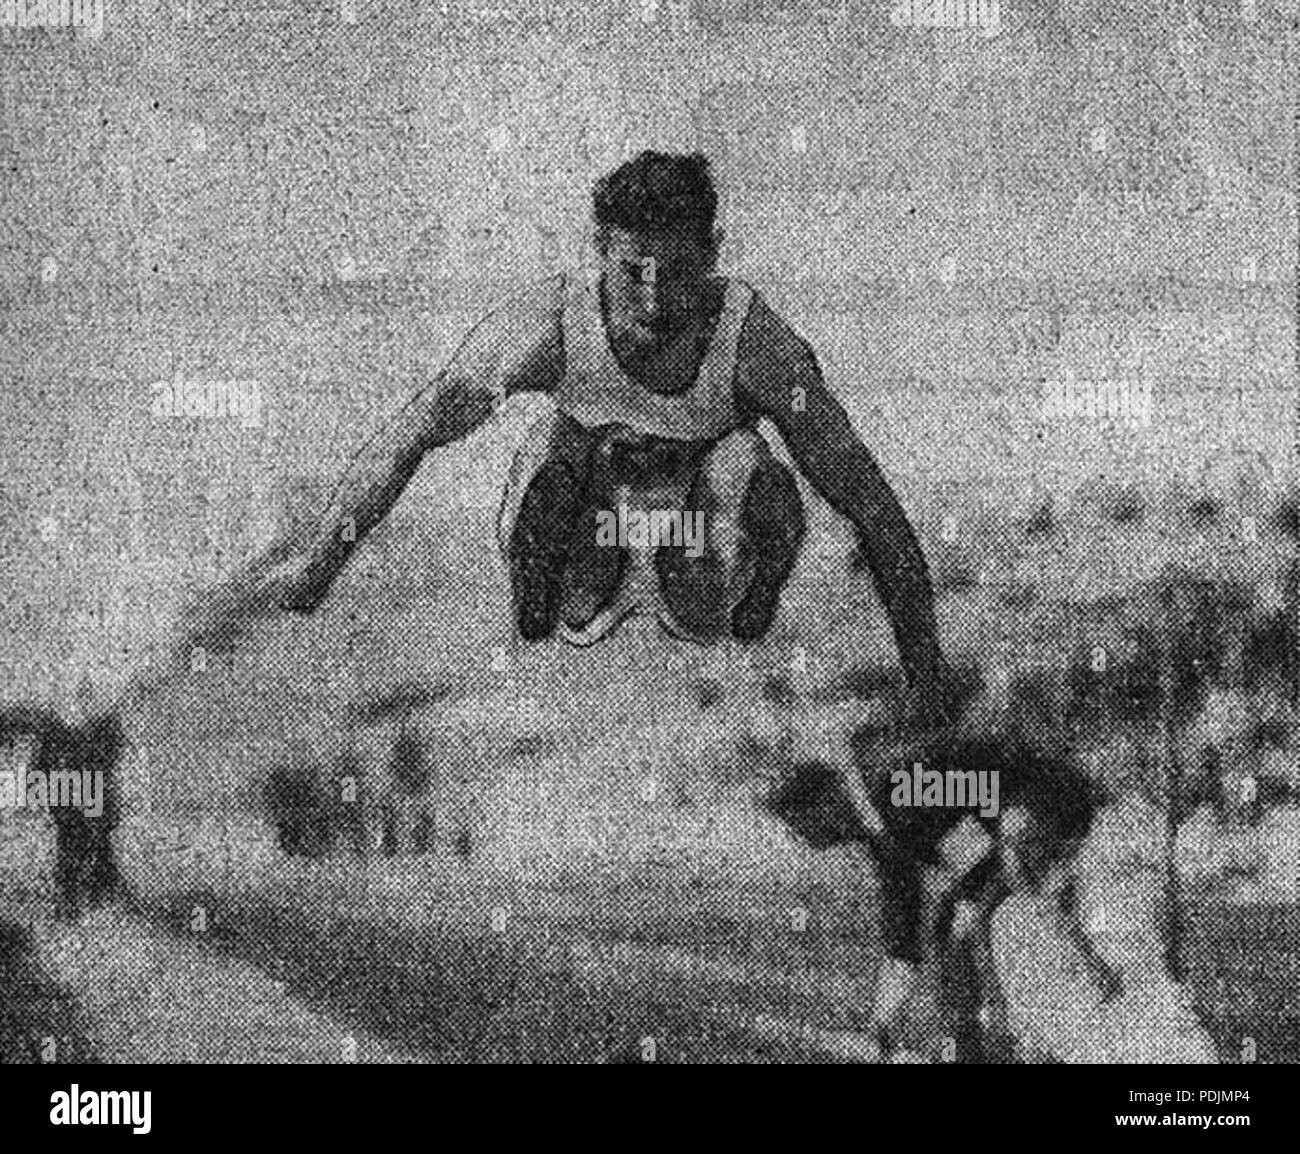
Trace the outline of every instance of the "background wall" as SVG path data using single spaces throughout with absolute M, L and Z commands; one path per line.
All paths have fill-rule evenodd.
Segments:
M 910 511 L 929 535 L 949 513 L 987 504 L 1009 515 L 1104 484 L 1271 493 L 1294 475 L 1296 1 L 1003 3 L 1000 33 L 894 27 L 889 3 L 450 3 L 446 4 L 106 2 L 106 33 L 98 42 L 67 31 L 1 30 L 0 213 L 0 533 L 0 697 L 37 696 L 75 707 L 112 692 L 170 621 L 177 603 L 316 501 L 372 427 L 433 373 L 466 325 L 521 280 L 581 259 L 592 180 L 640 147 L 705 149 L 725 191 L 726 265 L 767 294 L 808 338 Z M 412 496 L 433 547 L 452 541 L 471 566 L 523 415 L 514 411 L 479 440 L 449 452 Z M 1151 381 L 1151 425 L 1039 416 L 1043 382 L 1068 370 L 1080 378 Z M 153 418 L 151 381 L 258 381 L 265 404 L 259 429 L 231 420 Z

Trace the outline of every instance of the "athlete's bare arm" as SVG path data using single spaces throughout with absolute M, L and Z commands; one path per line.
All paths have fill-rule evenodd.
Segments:
M 877 590 L 888 613 L 909 685 L 927 695 L 942 691 L 944 670 L 934 615 L 932 589 L 923 555 L 903 510 L 871 454 L 853 428 L 843 407 L 826 387 L 813 349 L 760 299 L 755 299 L 742 336 L 736 384 L 738 401 L 748 415 L 766 417 L 777 427 L 797 466 L 827 503 L 854 525 Z
M 484 424 L 504 397 L 523 391 L 551 392 L 562 378 L 561 281 L 555 277 L 482 320 L 471 330 L 444 369 L 368 442 L 349 468 L 337 490 L 321 529 L 302 555 L 302 579 L 289 582 L 283 604 L 301 611 L 314 608 L 355 546 L 388 513 L 418 469 L 425 453 L 466 437 Z
M 562 280 L 555 276 L 476 324 L 435 379 L 419 391 L 365 446 L 346 471 L 325 516 L 310 537 L 280 539 L 223 587 L 214 591 L 199 619 L 189 623 L 187 642 L 223 647 L 239 616 L 278 605 L 307 613 L 316 607 L 357 543 L 388 513 L 418 469 L 426 452 L 462 439 L 484 424 L 504 397 L 522 391 L 552 391 L 563 377 L 563 351 L 561 326 Z

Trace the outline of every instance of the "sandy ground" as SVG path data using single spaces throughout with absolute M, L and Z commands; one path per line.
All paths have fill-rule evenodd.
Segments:
M 448 23 L 432 13 L 349 27 L 327 13 L 253 32 L 244 21 L 189 28 L 125 11 L 120 37 L 6 56 L 2 188 L 23 210 L 0 257 L 0 414 L 6 438 L 3 697 L 48 699 L 70 714 L 119 701 L 169 640 L 178 605 L 317 502 L 370 430 L 426 380 L 489 301 L 581 254 L 591 180 L 636 147 L 705 148 L 725 188 L 725 268 L 752 281 L 807 338 L 917 527 L 935 576 L 944 646 L 1004 685 L 1024 670 L 1062 667 L 1117 639 L 1114 601 L 1173 561 L 1200 575 L 1243 580 L 1265 603 L 1280 605 L 1296 541 L 1271 525 L 1293 462 L 1295 225 L 1292 46 L 1277 6 L 1186 27 L 1185 4 L 1061 5 L 986 42 L 894 30 L 870 5 L 850 5 L 848 34 L 821 4 L 696 6 L 694 31 L 579 3 L 542 29 L 521 3 Z M 511 644 L 500 560 L 485 552 L 510 454 L 530 414 L 513 403 L 485 434 L 429 463 L 311 621 L 276 620 L 228 657 L 138 694 L 124 712 L 135 747 L 127 778 L 156 790 L 156 810 L 123 833 L 140 904 L 59 926 L 48 918 L 49 839 L 0 815 L 0 977 L 20 995 L 0 1005 L 2 1052 L 38 1058 L 45 1036 L 79 1056 L 152 1058 L 346 1055 L 375 1061 L 454 1056 L 638 1057 L 651 1037 L 664 1057 L 864 1056 L 856 1036 L 876 958 L 870 877 L 851 863 L 814 861 L 778 828 L 749 820 L 753 749 L 781 743 L 781 729 L 728 659 L 685 651 L 639 626 L 590 654 Z M 328 760 L 355 740 L 359 759 L 380 758 L 391 733 L 358 738 L 345 719 L 356 704 L 409 684 L 441 698 L 418 718 L 423 737 L 453 769 L 475 870 L 458 859 L 307 866 L 283 860 L 256 801 L 270 765 Z M 1230 836 L 1213 812 L 1190 814 L 1178 850 L 1186 878 L 1214 892 L 1203 908 L 1188 900 L 1189 979 L 1213 1017 L 1221 1054 L 1296 1057 L 1295 801 Z M 866 578 L 845 576 L 845 530 L 806 492 L 813 531 L 758 670 L 802 669 L 822 689 L 895 664 L 889 630 Z M 1042 381 L 1063 374 L 1152 384 L 1152 424 L 1041 418 Z M 260 381 L 264 423 L 149 419 L 152 381 Z M 803 752 L 834 759 L 864 702 L 842 697 L 792 725 Z M 1107 779 L 1138 778 L 1128 736 L 1081 754 Z M 626 871 L 596 883 L 563 876 L 581 853 Z M 1259 774 L 1293 779 L 1295 729 Z M 693 698 L 700 677 L 725 691 L 710 715 Z M 826 915 L 795 932 L 790 907 Z M 607 28 L 574 22 L 594 7 Z M 286 42 L 291 65 L 266 69 Z
M 29 818 L 5 823 L 6 964 L 26 994 L 6 1019 L 7 1050 L 32 1057 L 37 1036 L 106 1060 L 439 1060 L 444 1059 L 643 1060 L 642 1051 L 687 1060 L 872 1059 L 866 1027 L 879 956 L 872 867 L 849 850 L 814 854 L 753 805 L 765 772 L 789 755 L 844 761 L 848 733 L 873 707 L 843 691 L 842 672 L 885 644 L 868 600 L 854 651 L 800 610 L 819 594 L 806 569 L 770 642 L 748 659 L 732 649 L 707 653 L 669 643 L 647 622 L 635 620 L 615 639 L 584 654 L 556 646 L 512 650 L 498 675 L 491 633 L 477 634 L 477 654 L 448 644 L 445 663 L 422 681 L 446 696 L 411 715 L 438 782 L 431 852 L 397 859 L 286 859 L 258 805 L 255 784 L 276 759 L 328 760 L 358 736 L 339 716 L 412 674 L 410 649 L 396 649 L 406 664 L 356 666 L 333 624 L 363 606 L 370 566 L 362 559 L 316 620 L 278 623 L 239 650 L 247 664 L 181 673 L 138 698 L 130 723 L 147 740 L 128 763 L 127 782 L 151 784 L 152 809 L 128 814 L 116 843 L 136 901 L 59 925 L 48 914 L 49 832 Z M 1296 1054 L 1295 992 L 1297 808 L 1277 806 L 1256 825 L 1230 830 L 1205 807 L 1184 822 L 1176 851 L 1186 895 L 1185 976 L 1222 1057 L 1231 1060 L 1251 1038 L 1262 1061 Z M 989 579 L 944 595 L 940 616 L 974 654 L 1001 653 L 1012 671 L 1050 662 L 1073 628 L 1092 636 L 1078 603 L 1042 599 L 1030 615 L 1008 612 L 991 571 Z M 498 588 L 485 597 L 462 582 L 433 601 L 371 610 L 366 644 L 392 646 L 413 623 L 491 615 Z M 1112 847 L 1158 846 L 1163 820 L 1156 809 L 1121 809 L 1104 836 Z M 810 667 L 798 706 L 775 706 L 758 693 L 766 678 Z M 392 736 L 381 724 L 355 746 L 362 758 L 383 758 Z M 1206 706 L 1205 741 L 1223 733 L 1221 694 Z M 703 708 L 698 689 L 707 681 L 724 688 L 721 702 Z M 1294 760 L 1294 743 L 1272 755 L 1284 774 Z

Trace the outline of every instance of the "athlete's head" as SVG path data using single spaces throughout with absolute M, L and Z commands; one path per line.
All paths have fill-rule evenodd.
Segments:
M 707 160 L 701 153 L 687 156 L 644 151 L 598 181 L 594 191 L 594 216 L 605 287 L 607 315 L 612 337 L 636 353 L 647 354 L 669 342 L 697 315 L 715 265 L 719 238 L 714 228 L 718 200 Z

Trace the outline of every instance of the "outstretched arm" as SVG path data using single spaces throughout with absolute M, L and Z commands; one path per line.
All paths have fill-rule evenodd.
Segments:
M 207 598 L 205 608 L 186 623 L 183 646 L 223 650 L 240 630 L 244 618 L 279 607 L 310 613 L 321 601 L 358 542 L 389 513 L 429 451 L 465 437 L 485 423 L 506 396 L 522 391 L 551 391 L 563 373 L 563 351 L 560 327 L 560 281 L 555 278 L 476 324 L 435 380 L 418 392 L 365 446 L 345 473 L 324 516 L 309 533 L 283 537 Z
M 321 599 L 358 542 L 387 515 L 418 469 L 426 452 L 462 439 L 484 424 L 504 397 L 520 391 L 551 391 L 564 371 L 556 286 L 549 281 L 545 290 L 485 318 L 468 335 L 447 366 L 365 445 L 346 473 L 319 528 L 301 553 L 291 558 L 283 574 L 281 603 L 286 607 L 309 612 Z
M 799 468 L 826 502 L 854 525 L 876 588 L 890 619 L 907 681 L 931 706 L 940 707 L 946 678 L 933 607 L 933 593 L 923 554 L 904 512 L 873 457 L 854 430 L 843 407 L 825 385 L 814 352 L 760 301 L 756 301 L 742 353 L 737 383 L 740 401 L 752 415 L 765 417 L 774 423 Z

